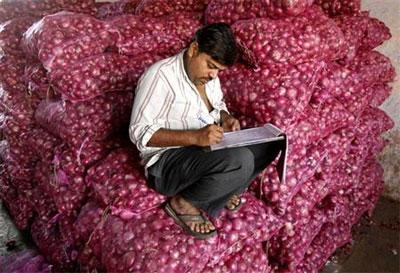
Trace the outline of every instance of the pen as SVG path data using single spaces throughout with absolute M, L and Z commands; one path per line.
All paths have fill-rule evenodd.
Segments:
M 201 123 L 205 125 L 209 125 L 213 124 L 218 126 L 222 126 L 222 123 L 220 119 L 219 122 L 216 122 L 211 116 L 207 115 L 206 115 L 199 113 L 198 115 L 198 119 Z
M 205 125 L 208 125 L 211 124 L 206 121 L 200 116 L 198 118 L 200 122 L 201 122 Z
M 213 123 L 209 123 L 204 120 L 204 119 L 200 117 L 198 118 L 200 122 L 201 122 L 205 125 L 208 125 L 213 124 L 218 126 L 222 126 L 221 122 L 216 122 L 214 121 Z

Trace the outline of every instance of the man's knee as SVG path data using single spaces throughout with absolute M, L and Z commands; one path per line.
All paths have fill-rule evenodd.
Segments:
M 226 156 L 225 160 L 228 161 L 231 166 L 235 166 L 237 168 L 237 172 L 242 176 L 250 176 L 254 169 L 254 156 L 252 152 L 248 149 L 244 147 L 240 147 L 240 148 L 229 149 L 226 151 L 230 151 L 226 154 Z

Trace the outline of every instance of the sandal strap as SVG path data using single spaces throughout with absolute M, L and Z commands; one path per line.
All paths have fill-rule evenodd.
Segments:
M 184 214 L 186 215 L 177 215 L 182 221 L 187 222 L 193 222 L 202 223 L 206 223 L 207 221 L 201 214 L 199 215 L 188 215 Z

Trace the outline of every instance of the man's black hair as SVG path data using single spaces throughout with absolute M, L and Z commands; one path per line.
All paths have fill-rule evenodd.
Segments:
M 204 26 L 195 33 L 194 41 L 198 43 L 200 52 L 205 53 L 209 55 L 216 61 L 221 64 L 226 66 L 230 66 L 234 64 L 237 58 L 238 51 L 234 35 L 229 25 L 225 23 L 215 23 Z

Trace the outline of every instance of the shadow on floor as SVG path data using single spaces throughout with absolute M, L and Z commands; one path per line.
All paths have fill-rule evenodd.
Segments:
M 371 272 L 384 273 L 393 272 L 400 273 L 400 203 L 383 197 L 379 201 L 377 206 L 373 214 L 372 218 L 367 217 L 363 217 L 359 224 L 353 230 L 353 242 L 338 250 L 331 258 L 324 269 L 319 273 L 348 273 Z

